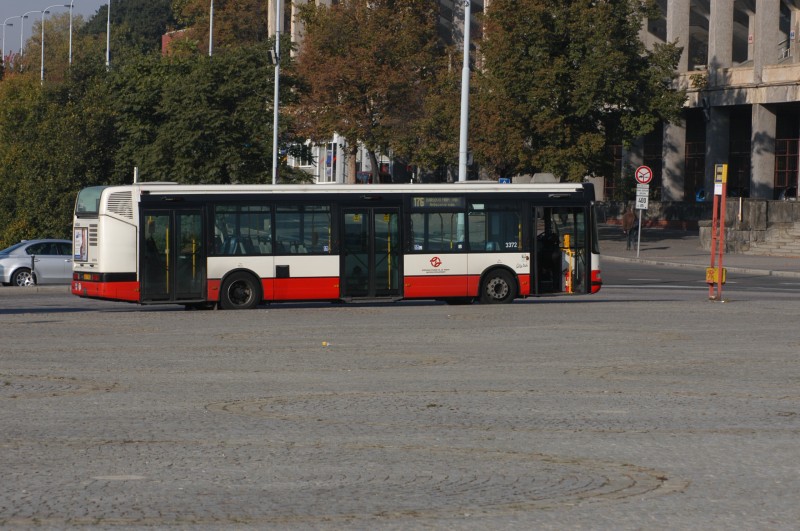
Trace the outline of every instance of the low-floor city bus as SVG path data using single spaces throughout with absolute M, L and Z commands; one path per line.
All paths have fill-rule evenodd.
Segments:
M 508 184 L 470 182 L 432 185 L 184 185 L 160 183 L 89 187 L 79 193 L 74 214 L 72 294 L 83 297 L 149 304 L 178 303 L 190 308 L 245 309 L 277 301 L 384 301 L 406 299 L 433 299 L 456 303 L 506 303 L 518 298 L 549 294 L 587 294 L 599 291 L 601 283 L 593 185 L 584 183 Z

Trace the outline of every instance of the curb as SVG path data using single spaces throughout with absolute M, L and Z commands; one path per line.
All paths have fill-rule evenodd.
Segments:
M 65 285 L 51 285 L 26 287 L 8 286 L 0 286 L 0 297 L 6 295 L 17 296 L 15 295 L 34 294 L 61 293 L 71 293 L 71 284 L 67 284 Z
M 684 268 L 689 269 L 705 270 L 708 266 L 699 264 L 693 264 L 663 260 L 655 260 L 635 258 L 627 258 L 615 256 L 601 255 L 601 260 L 612 262 L 633 263 L 666 267 Z M 793 278 L 800 278 L 800 272 L 737 267 L 723 266 L 727 271 L 736 273 L 758 275 Z

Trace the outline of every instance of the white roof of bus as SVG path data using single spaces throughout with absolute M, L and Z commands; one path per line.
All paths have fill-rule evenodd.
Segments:
M 494 181 L 469 181 L 464 182 L 433 184 L 379 184 L 355 185 L 351 184 L 299 185 L 242 184 L 228 185 L 219 185 L 209 184 L 191 185 L 155 182 L 149 183 L 138 183 L 134 185 L 110 187 L 110 191 L 136 189 L 138 194 L 144 191 L 172 194 L 198 194 L 203 193 L 224 194 L 261 193 L 284 194 L 311 193 L 389 193 L 449 193 L 472 192 L 528 192 L 565 193 L 579 191 L 585 186 L 581 183 L 500 184 Z

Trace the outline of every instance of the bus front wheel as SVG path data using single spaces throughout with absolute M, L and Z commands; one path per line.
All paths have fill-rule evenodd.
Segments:
M 483 303 L 494 304 L 511 302 L 515 297 L 515 284 L 511 274 L 501 269 L 497 269 L 487 274 L 482 284 L 480 301 Z
M 224 281 L 220 296 L 220 305 L 222 309 L 251 309 L 257 306 L 260 300 L 260 289 L 256 278 L 250 274 L 242 272 L 238 272 L 233 274 Z

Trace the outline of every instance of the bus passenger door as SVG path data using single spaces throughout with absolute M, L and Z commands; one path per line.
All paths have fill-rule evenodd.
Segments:
M 142 302 L 166 302 L 197 301 L 205 299 L 204 289 L 206 277 L 206 253 L 203 247 L 202 217 L 200 210 L 143 210 L 142 215 L 140 250 L 140 281 Z
M 399 284 L 400 280 L 399 261 L 400 240 L 399 235 L 399 210 L 391 208 L 353 208 L 344 210 L 343 214 L 342 261 L 340 287 L 340 293 L 343 298 L 395 297 L 400 295 Z
M 590 256 L 588 245 L 590 238 L 589 215 L 584 207 L 558 207 L 554 208 L 534 207 L 534 263 L 535 279 L 534 288 L 536 294 L 551 293 L 588 293 L 591 285 Z

